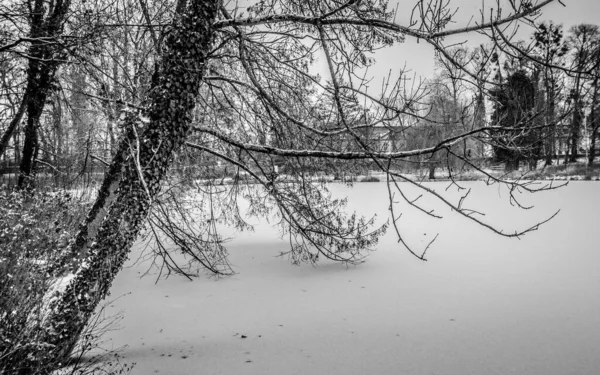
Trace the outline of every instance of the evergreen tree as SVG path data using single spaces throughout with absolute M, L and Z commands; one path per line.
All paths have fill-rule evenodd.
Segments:
M 498 161 L 506 163 L 506 172 L 518 169 L 521 161 L 539 156 L 539 140 L 536 136 L 536 132 L 532 129 L 533 125 L 535 102 L 535 87 L 530 76 L 523 70 L 518 70 L 508 76 L 505 81 L 492 91 L 492 98 L 494 102 L 494 110 L 492 116 L 493 123 L 506 129 L 495 131 L 493 137 L 494 141 L 493 146 L 494 155 Z

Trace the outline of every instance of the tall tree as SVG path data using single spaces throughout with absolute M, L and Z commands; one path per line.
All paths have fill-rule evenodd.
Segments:
M 587 123 L 590 143 L 588 157 L 588 165 L 593 165 L 596 154 L 596 150 L 600 128 L 600 47 L 600 37 L 593 47 L 592 53 L 591 90 L 592 91 L 590 103 L 590 109 Z
M 541 75 L 543 94 L 538 101 L 543 101 L 544 121 L 543 135 L 544 141 L 543 145 L 545 158 L 545 165 L 552 165 L 554 154 L 557 154 L 556 145 L 557 121 L 557 101 L 561 99 L 560 96 L 559 76 L 561 73 L 561 69 L 565 64 L 564 57 L 569 51 L 567 43 L 564 42 L 562 26 L 550 22 L 545 23 L 541 23 L 533 35 L 534 45 L 532 53 L 538 58 L 537 68 L 541 71 Z
M 0 140 L 0 157 L 3 156 L 9 145 L 10 140 L 21 121 L 25 112 L 26 106 L 26 99 L 23 98 L 23 85 L 19 83 L 23 80 L 20 62 L 8 53 L 3 53 L 0 57 L 0 119 L 3 131 Z M 18 154 L 16 149 L 14 155 Z
M 51 91 L 57 69 L 64 57 L 64 52 L 57 39 L 62 35 L 71 0 L 35 0 L 30 4 L 31 8 L 29 20 L 30 28 L 29 37 L 32 41 L 28 51 L 27 85 L 24 95 L 26 99 L 26 109 L 27 121 L 25 127 L 25 138 L 23 146 L 18 183 L 19 187 L 26 187 L 33 183 L 34 161 L 39 151 L 38 131 L 43 110 Z
M 494 110 L 491 121 L 508 130 L 500 130 L 495 133 L 494 153 L 498 160 L 506 163 L 506 171 L 518 170 L 520 161 L 534 157 L 537 149 L 536 145 L 539 141 L 532 130 L 535 105 L 535 86 L 528 74 L 521 69 L 508 76 L 504 82 L 492 92 L 494 103 Z
M 407 144 L 409 148 L 419 148 L 436 147 L 446 139 L 468 132 L 472 122 L 466 106 L 462 105 L 457 88 L 458 83 L 451 79 L 446 81 L 444 76 L 440 76 L 428 83 L 430 93 L 426 100 L 424 119 L 418 123 L 406 132 Z M 465 136 L 460 144 L 440 148 L 431 154 L 421 156 L 420 165 L 424 165 L 429 172 L 429 179 L 434 180 L 436 176 L 436 169 L 446 167 L 450 175 L 452 169 L 458 167 L 459 160 L 452 155 L 458 154 L 466 158 L 470 157 L 467 144 L 469 138 Z
M 570 134 L 569 141 L 570 145 L 569 162 L 576 162 L 579 151 L 581 132 L 584 122 L 585 99 L 586 99 L 585 85 L 587 76 L 594 64 L 593 57 L 594 46 L 596 46 L 600 37 L 599 27 L 595 25 L 585 24 L 581 24 L 572 27 L 569 31 L 569 35 L 568 39 L 572 52 L 572 69 L 575 71 L 571 91 L 570 99 L 572 100 L 573 112 L 570 128 Z

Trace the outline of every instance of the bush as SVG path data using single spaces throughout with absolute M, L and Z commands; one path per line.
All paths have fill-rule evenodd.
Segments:
M 363 178 L 362 177 L 361 182 L 380 182 L 380 179 L 378 177 L 374 176 L 367 176 Z
M 16 374 L 25 372 L 19 367 L 35 347 L 45 346 L 35 338 L 35 327 L 40 324 L 42 317 L 41 310 L 46 292 L 51 286 L 54 280 L 48 275 L 47 269 L 56 262 L 87 213 L 88 203 L 65 192 L 23 192 L 0 188 L 0 374 Z M 77 350 L 81 353 L 89 351 L 97 337 L 98 327 L 103 326 L 97 318 L 84 334 Z M 89 373 L 90 365 L 86 364 L 70 365 L 69 373 Z M 57 358 L 49 358 L 43 368 L 50 369 L 58 369 L 65 365 Z

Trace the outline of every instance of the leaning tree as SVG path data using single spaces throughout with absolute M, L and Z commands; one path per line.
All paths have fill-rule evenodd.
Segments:
M 438 217 L 407 195 L 405 186 L 415 186 L 451 208 L 457 213 L 503 236 L 519 236 L 538 227 L 508 233 L 492 226 L 463 206 L 467 194 L 453 202 L 397 168 L 399 161 L 443 151 L 511 189 L 535 190 L 529 184 L 495 178 L 454 148 L 466 138 L 490 140 L 489 132 L 498 129 L 494 124 L 454 134 L 428 147 L 407 150 L 393 144 L 393 133 L 423 117 L 421 109 L 427 95 L 427 85 L 413 84 L 405 74 L 385 81 L 379 94 L 369 90 L 367 68 L 375 64 L 372 53 L 381 47 L 392 47 L 410 37 L 429 43 L 439 55 L 462 69 L 472 82 L 483 85 L 479 75 L 453 59 L 445 43 L 455 35 L 509 28 L 520 22 L 529 23 L 552 0 L 496 2 L 497 10 L 506 4 L 503 12 L 482 12 L 481 22 L 466 27 L 450 28 L 453 12 L 448 1 L 418 1 L 406 26 L 395 21 L 396 12 L 388 10 L 386 1 L 372 0 L 327 1 L 283 0 L 259 0 L 242 11 L 235 2 L 178 0 L 172 7 L 172 23 L 153 26 L 157 38 L 156 65 L 146 103 L 126 105 L 119 124 L 121 135 L 108 171 L 88 216 L 66 251 L 65 259 L 79 260 L 51 270 L 59 282 L 49 291 L 38 321 L 29 322 L 26 334 L 31 344 L 12 355 L 20 362 L 24 373 L 42 363 L 45 357 L 67 357 L 97 305 L 105 297 L 145 224 L 160 230 L 198 262 L 213 267 L 222 263 L 224 254 L 213 219 L 202 221 L 208 228 L 194 231 L 193 225 L 185 225 L 186 203 L 180 199 L 186 184 L 177 182 L 195 176 L 192 160 L 203 160 L 205 165 L 224 165 L 234 172 L 234 181 L 223 194 L 208 180 L 196 187 L 210 198 L 195 207 L 211 219 L 218 210 L 223 221 L 244 228 L 237 201 L 244 184 L 252 183 L 245 193 L 253 214 L 275 214 L 290 242 L 290 255 L 294 261 L 316 261 L 319 256 L 346 262 L 360 262 L 387 227 L 374 227 L 372 219 L 344 215 L 339 209 L 345 201 L 333 199 L 323 184 L 310 178 L 311 170 L 329 171 L 375 169 L 385 173 L 389 191 L 391 223 L 402 245 L 422 260 L 427 249 L 414 249 L 403 235 L 393 200 L 404 199 L 427 215 Z M 316 74 L 313 65 L 318 58 L 325 63 L 325 78 Z M 285 167 L 286 178 L 276 172 Z

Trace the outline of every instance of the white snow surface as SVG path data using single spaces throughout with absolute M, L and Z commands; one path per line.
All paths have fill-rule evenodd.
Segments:
M 591 182 L 576 182 L 558 190 L 536 194 L 523 202 L 538 204 L 535 210 L 520 212 L 508 205 L 506 191 L 476 181 L 462 184 L 475 190 L 471 201 L 464 206 L 489 211 L 484 219 L 508 229 L 524 228 L 562 208 L 560 215 L 537 231 L 519 239 L 502 238 L 437 205 L 433 199 L 420 199 L 446 217 L 442 220 L 427 218 L 403 204 L 396 205 L 404 215 L 400 221 L 407 241 L 422 249 L 438 231 L 441 235 L 428 251 L 428 262 L 420 262 L 399 246 L 391 229 L 365 263 L 355 267 L 323 262 L 318 267 L 294 266 L 276 254 L 288 248 L 287 240 L 278 238 L 278 230 L 261 221 L 254 233 L 225 232 L 236 238 L 227 245 L 237 275 L 222 279 L 198 278 L 192 282 L 177 276 L 156 283 L 153 275 L 140 278 L 149 264 L 134 264 L 140 249 L 133 251 L 128 267 L 119 274 L 112 288 L 113 298 L 130 292 L 112 304 L 111 312 L 124 311 L 123 329 L 107 334 L 115 347 L 127 345 L 122 353 L 126 362 L 137 362 L 131 374 L 424 374 L 489 375 L 496 374 L 543 375 L 598 374 L 600 370 L 600 258 L 598 228 L 600 221 L 600 184 Z M 379 213 L 380 222 L 387 218 L 387 191 L 384 183 L 360 183 L 350 190 L 341 185 L 332 185 L 337 195 L 350 195 L 350 207 L 366 214 Z M 448 183 L 430 183 L 430 187 L 443 192 Z M 411 196 L 416 197 L 414 189 L 407 187 Z

